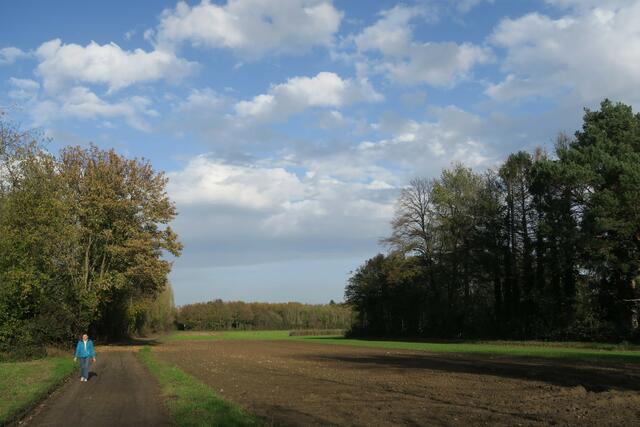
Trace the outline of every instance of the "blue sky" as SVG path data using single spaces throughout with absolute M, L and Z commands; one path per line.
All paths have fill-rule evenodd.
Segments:
M 0 107 L 25 128 L 39 128 L 51 139 L 51 151 L 67 144 L 112 147 L 127 155 L 147 158 L 170 176 L 169 192 L 180 212 L 174 226 L 186 247 L 183 256 L 175 261 L 171 276 L 177 304 L 211 299 L 322 302 L 341 299 L 349 272 L 381 249 L 377 242 L 388 233 L 395 196 L 412 176 L 434 177 L 456 161 L 480 171 L 497 165 L 512 151 L 540 146 L 550 149 L 558 132 L 572 133 L 579 127 L 583 107 L 595 108 L 605 96 L 638 107 L 640 99 L 640 0 L 428 0 L 422 1 L 226 0 L 198 2 L 61 2 L 31 1 L 0 3 Z

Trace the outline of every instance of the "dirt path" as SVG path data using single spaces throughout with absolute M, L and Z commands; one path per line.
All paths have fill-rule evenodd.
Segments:
M 34 426 L 55 426 L 78 425 L 97 427 L 102 426 L 167 426 L 171 424 L 162 403 L 159 386 L 136 358 L 132 348 L 126 347 L 102 351 L 97 350 L 98 356 L 97 361 L 90 369 L 90 378 L 88 382 L 79 382 L 79 376 L 75 375 L 32 413 L 21 425 Z
M 272 424 L 280 426 L 335 425 L 364 426 L 533 426 L 623 426 L 640 425 L 640 366 L 619 364 L 605 365 L 565 360 L 512 358 L 481 355 L 441 354 L 399 350 L 388 350 L 280 341 L 239 341 L 179 342 L 163 344 L 152 350 L 162 359 L 175 363 L 210 386 L 223 397 L 239 404 Z

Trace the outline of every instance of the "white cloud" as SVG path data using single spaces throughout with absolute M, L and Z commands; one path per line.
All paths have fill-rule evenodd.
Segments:
M 366 79 L 359 80 L 341 79 L 337 74 L 329 72 L 321 72 L 313 77 L 292 77 L 285 83 L 273 86 L 268 93 L 258 95 L 249 101 L 240 101 L 235 106 L 235 110 L 238 116 L 254 118 L 260 120 L 279 120 L 300 112 L 310 107 L 340 107 L 358 102 L 374 102 L 382 100 L 382 95 L 376 92 Z
M 640 2 L 597 2 L 599 7 L 586 7 L 582 5 L 571 13 L 556 19 L 537 13 L 532 13 L 516 19 L 504 19 L 493 32 L 490 41 L 506 51 L 502 67 L 507 74 L 505 80 L 489 87 L 485 93 L 498 100 L 510 100 L 538 96 L 560 99 L 570 96 L 575 104 L 583 105 L 607 97 L 633 103 L 640 101 L 640 33 L 637 26 L 640 21 Z M 555 4 L 578 6 L 578 2 L 556 0 Z
M 279 156 L 288 149 L 293 148 L 297 150 L 311 152 L 315 150 L 332 151 L 349 142 L 350 137 L 372 132 L 366 117 L 350 117 L 340 108 L 359 101 L 377 101 L 380 96 L 359 80 L 341 79 L 332 73 L 325 83 L 321 72 L 320 77 L 298 77 L 274 86 L 267 92 L 244 101 L 234 98 L 232 93 L 221 93 L 210 88 L 194 89 L 182 100 L 172 100 L 172 112 L 169 119 L 159 126 L 158 131 L 177 136 L 185 141 L 196 139 L 207 147 L 219 158 L 229 161 L 254 161 L 267 153 L 275 153 Z M 313 129 L 308 138 L 293 136 L 280 126 L 272 126 L 306 109 L 312 109 L 302 120 L 315 118 Z
M 394 189 L 394 187 L 388 183 L 380 180 L 374 179 L 372 182 L 367 185 L 367 188 L 370 189 L 375 190 Z
M 1 49 L 0 50 L 0 65 L 10 65 L 20 59 L 25 58 L 30 56 L 29 53 L 25 52 L 20 49 L 13 47 L 6 47 Z
M 274 156 L 269 158 L 230 161 L 218 155 L 218 139 L 213 137 L 216 156 L 199 156 L 190 161 L 181 169 L 170 174 L 169 193 L 176 201 L 179 213 L 175 226 L 187 246 L 188 255 L 182 260 L 196 266 L 246 264 L 304 257 L 320 258 L 339 253 L 357 256 L 375 251 L 375 241 L 386 235 L 398 189 L 414 176 L 434 177 L 457 160 L 480 170 L 495 165 L 512 144 L 525 149 L 525 143 L 537 143 L 536 134 L 515 135 L 514 129 L 522 126 L 499 116 L 482 117 L 453 106 L 429 109 L 429 119 L 415 120 L 386 118 L 374 126 L 379 132 L 391 136 L 359 142 L 345 132 L 340 136 L 348 141 L 324 141 L 316 146 L 312 140 L 296 145 L 279 144 L 278 151 L 258 148 Z M 197 111 L 212 110 L 212 117 L 224 116 L 230 105 L 229 100 L 212 90 L 204 89 L 191 93 L 186 101 L 177 106 L 188 116 Z M 328 108 L 322 112 L 337 121 L 350 120 L 344 114 Z M 537 130 L 540 126 L 534 121 L 528 125 Z M 257 141 L 263 141 L 262 135 L 256 135 Z
M 397 188 L 403 185 L 414 175 L 433 177 L 439 175 L 442 169 L 450 167 L 453 162 L 461 162 L 478 170 L 492 166 L 501 159 L 502 153 L 511 149 L 510 143 L 525 149 L 525 143 L 537 143 L 536 135 L 508 138 L 513 132 L 513 123 L 500 117 L 482 117 L 452 106 L 441 108 L 430 108 L 429 119 L 421 121 L 399 118 L 389 118 L 373 125 L 379 132 L 391 136 L 383 138 L 354 141 L 352 136 L 346 136 L 355 143 L 341 145 L 335 144 L 328 150 L 293 151 L 285 158 L 288 164 L 306 171 L 314 177 L 329 177 L 342 182 L 365 183 L 368 189 L 382 189 Z
M 119 115 L 129 116 L 133 115 L 136 111 L 147 111 L 151 103 L 149 99 L 138 96 L 129 97 L 122 101 L 115 103 L 110 103 L 103 100 L 86 88 L 82 87 L 76 87 L 70 93 L 63 105 L 63 112 L 71 116 L 88 118 L 99 116 L 108 117 L 121 116 Z
M 405 84 L 427 83 L 434 86 L 449 87 L 454 85 L 461 80 L 468 78 L 470 72 L 475 65 L 489 62 L 492 58 L 492 54 L 487 48 L 468 43 L 459 44 L 452 42 L 431 43 L 415 43 L 410 46 L 407 59 L 385 63 L 379 67 L 386 72 L 392 80 Z
M 436 176 L 442 168 L 449 167 L 452 162 L 461 162 L 471 167 L 481 169 L 492 165 L 498 154 L 494 150 L 498 148 L 490 145 L 495 141 L 491 134 L 488 120 L 452 106 L 442 108 L 431 108 L 431 114 L 435 119 L 419 122 L 414 120 L 392 121 L 390 125 L 380 124 L 381 130 L 393 133 L 391 138 L 375 141 L 366 141 L 357 146 L 357 155 L 367 158 L 371 161 L 391 163 L 396 166 L 397 174 L 406 177 L 417 173 L 424 176 Z
M 102 84 L 107 85 L 110 92 L 138 83 L 155 81 L 161 79 L 177 81 L 193 71 L 195 64 L 179 58 L 169 51 L 155 50 L 149 52 L 139 49 L 128 51 L 122 49 L 114 43 L 102 45 L 92 42 L 85 46 L 74 44 L 63 44 L 59 38 L 43 43 L 36 51 L 36 55 L 40 61 L 36 71 L 42 77 L 44 88 L 51 92 L 57 92 L 79 83 Z
M 462 13 L 466 13 L 470 11 L 472 9 L 480 4 L 483 0 L 450 0 L 450 1 L 455 7 L 458 11 Z M 491 3 L 493 2 L 492 0 Z
M 225 107 L 225 98 L 221 96 L 216 92 L 210 88 L 206 88 L 202 89 L 192 89 L 191 91 L 185 100 L 179 103 L 176 110 L 183 112 L 193 113 L 197 111 L 206 112 L 217 111 Z
M 403 84 L 417 84 L 424 83 L 435 86 L 449 87 L 468 77 L 474 66 L 492 61 L 493 56 L 489 48 L 470 43 L 440 42 L 422 42 L 414 39 L 411 23 L 418 18 L 428 19 L 430 15 L 424 8 L 399 5 L 392 9 L 382 12 L 379 20 L 354 37 L 354 41 L 359 52 L 364 55 L 364 62 L 359 65 L 361 72 L 377 72 L 385 74 L 391 81 Z M 382 54 L 382 59 L 372 59 L 366 55 L 372 52 Z
M 301 183 L 295 175 L 281 168 L 267 168 L 228 164 L 212 161 L 204 156 L 200 156 L 191 160 L 182 172 L 169 174 L 170 181 L 169 190 L 174 200 L 179 204 L 206 203 L 218 206 L 230 206 L 252 210 L 264 210 L 269 211 L 274 209 L 291 199 L 299 198 L 303 193 L 303 188 Z
M 289 52 L 304 51 L 314 46 L 329 46 L 338 30 L 343 14 L 335 9 L 330 1 L 322 0 L 280 0 L 276 1 L 252 0 L 229 0 L 223 5 L 213 4 L 207 0 L 203 0 L 200 4 L 192 7 L 184 2 L 179 2 L 174 10 L 168 9 L 163 12 L 160 23 L 156 31 L 155 40 L 158 46 L 174 47 L 184 42 L 190 42 L 193 46 L 231 49 L 239 55 L 247 57 L 260 57 L 270 52 Z
M 205 156 L 199 156 L 190 160 L 182 170 L 170 173 L 168 190 L 170 195 L 176 202 L 180 214 L 176 223 L 176 230 L 187 240 L 193 243 L 220 240 L 240 242 L 266 242 L 275 249 L 272 256 L 289 257 L 288 253 L 278 253 L 275 248 L 292 243 L 298 247 L 299 257 L 318 249 L 314 242 L 328 242 L 336 248 L 348 242 L 366 240 L 374 243 L 392 215 L 393 191 L 389 193 L 391 186 L 381 180 L 365 183 L 358 181 L 336 179 L 321 173 L 308 173 L 301 177 L 272 162 L 264 161 L 257 165 L 232 164 L 211 159 Z M 251 247 L 253 243 L 245 244 L 243 250 L 233 254 L 237 259 L 251 254 Z
M 139 130 L 146 131 L 150 130 L 143 116 L 154 116 L 158 114 L 151 107 L 151 101 L 147 98 L 139 96 L 133 96 L 122 99 L 116 102 L 110 102 L 106 101 L 87 88 L 79 86 L 74 87 L 63 95 L 55 98 L 47 98 L 34 103 L 31 113 L 36 125 L 49 124 L 60 118 L 98 119 L 113 118 L 122 118 L 131 126 Z
M 12 87 L 12 89 L 8 92 L 8 96 L 13 99 L 20 101 L 27 101 L 35 98 L 38 94 L 40 88 L 40 84 L 34 80 L 28 79 L 23 79 L 11 77 L 9 81 Z
M 545 3 L 561 8 L 589 9 L 595 7 L 600 7 L 613 8 L 622 7 L 632 5 L 638 0 L 545 0 Z
M 359 34 L 355 36 L 354 41 L 359 51 L 366 51 L 377 50 L 386 55 L 403 55 L 407 53 L 413 37 L 410 21 L 416 18 L 428 16 L 426 10 L 420 7 L 409 7 L 402 5 L 398 5 L 391 9 L 380 13 L 381 18 L 372 25 L 366 28 Z
M 353 123 L 353 121 L 346 118 L 344 116 L 340 111 L 334 110 L 329 111 L 324 111 L 318 114 L 318 118 L 317 123 L 318 127 L 325 130 L 338 129 L 342 129 L 342 130 Z
M 517 77 L 513 74 L 509 74 L 503 81 L 495 84 L 491 84 L 486 88 L 485 93 L 493 99 L 500 101 L 509 101 L 532 97 L 536 97 L 541 94 L 538 85 L 528 78 Z
M 136 35 L 137 31 L 136 29 L 133 29 L 126 32 L 125 31 L 124 38 L 125 40 L 129 41 Z
M 147 119 L 158 114 L 152 107 L 152 102 L 148 97 L 133 95 L 122 96 L 114 99 L 114 92 L 138 83 L 152 82 L 162 79 L 170 81 L 177 81 L 193 70 L 196 64 L 179 58 L 173 53 L 168 51 L 154 50 L 149 52 L 139 49 L 128 51 L 113 43 L 102 45 L 92 42 L 85 46 L 74 44 L 63 44 L 59 38 L 41 44 L 33 54 L 39 62 L 35 74 L 39 77 L 38 81 L 13 77 L 9 80 L 11 88 L 7 96 L 27 106 L 34 125 L 52 125 L 56 119 L 75 118 L 87 120 L 122 119 L 129 125 L 139 130 L 150 131 Z M 108 89 L 104 97 L 97 94 L 91 85 L 105 85 Z M 26 54 L 10 50 L 9 56 L 14 57 Z M 7 48 L 1 52 L 6 56 Z M 115 126 L 110 121 L 107 126 Z

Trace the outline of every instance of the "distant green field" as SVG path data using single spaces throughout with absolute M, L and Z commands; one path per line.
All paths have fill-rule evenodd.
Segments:
M 12 419 L 23 410 L 39 400 L 55 385 L 73 371 L 75 366 L 71 358 L 58 357 L 22 362 L 0 363 L 0 425 L 3 425 Z
M 579 359 L 583 360 L 634 363 L 640 363 L 640 351 L 637 347 L 627 350 L 621 345 L 617 345 L 597 343 L 576 343 L 516 341 L 458 342 L 449 343 L 419 342 L 380 340 L 349 339 L 338 336 L 289 336 L 289 331 L 222 331 L 218 332 L 175 332 L 164 339 L 168 341 L 223 340 L 277 340 L 300 341 L 328 345 L 340 345 L 375 348 L 413 350 L 442 353 L 488 354 L 487 355 Z
M 180 341 L 184 340 L 188 341 L 230 339 L 253 340 L 277 340 L 302 338 L 300 337 L 289 337 L 289 331 L 282 330 L 280 331 L 230 331 L 208 332 L 175 332 L 165 337 L 164 340 L 171 341 Z

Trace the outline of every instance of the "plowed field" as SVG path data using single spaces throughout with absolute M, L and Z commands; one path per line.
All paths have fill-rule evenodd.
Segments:
M 399 350 L 385 350 L 290 341 L 221 341 L 171 342 L 154 347 L 154 352 L 162 359 L 174 363 L 210 386 L 224 398 L 237 403 L 273 425 L 360 425 L 364 426 L 421 425 L 500 425 L 504 426 L 553 425 L 590 425 L 607 426 L 640 425 L 640 366 L 633 364 L 597 364 L 592 362 L 479 355 L 447 354 Z

